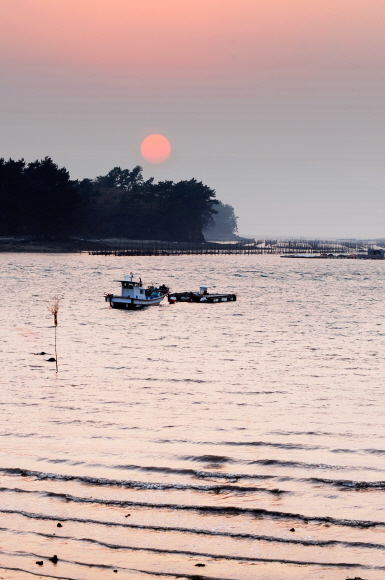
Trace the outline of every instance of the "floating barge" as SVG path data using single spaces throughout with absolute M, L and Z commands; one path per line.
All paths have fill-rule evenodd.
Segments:
M 177 302 L 212 303 L 229 302 L 236 301 L 236 294 L 208 294 L 206 285 L 200 285 L 200 292 L 175 292 L 169 293 L 168 297 L 168 301 L 171 305 Z
M 377 249 L 369 248 L 367 254 L 338 254 L 338 255 L 322 253 L 317 255 L 318 254 L 304 254 L 282 255 L 281 258 L 290 258 L 313 259 L 350 259 L 373 260 L 385 260 L 385 250 L 381 249 Z

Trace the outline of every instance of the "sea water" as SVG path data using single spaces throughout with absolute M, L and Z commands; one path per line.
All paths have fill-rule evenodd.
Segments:
M 362 578 L 368 580 L 385 579 L 385 429 L 384 425 L 385 261 L 283 259 L 277 256 L 106 257 L 69 254 L 1 254 L 0 493 L 0 579 L 24 579 L 37 576 L 78 580 L 184 578 L 297 580 Z M 113 310 L 103 299 L 104 292 L 119 292 L 118 280 L 132 271 L 147 284 L 168 284 L 174 291 L 197 290 L 202 282 L 213 292 L 237 292 L 237 302 L 218 304 L 167 303 L 137 311 Z M 55 357 L 53 316 L 47 308 L 56 294 L 61 297 L 57 331 L 58 374 L 50 357 Z M 48 559 L 57 554 L 57 564 Z

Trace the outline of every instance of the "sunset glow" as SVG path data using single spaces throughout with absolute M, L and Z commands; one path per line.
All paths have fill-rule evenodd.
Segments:
M 0 41 L 2 90 L 0 95 L 1 143 L 0 157 L 31 160 L 50 155 L 69 170 L 73 179 L 98 176 L 115 166 L 130 168 L 142 163 L 147 178 L 165 179 L 182 180 L 193 176 L 211 184 L 226 203 L 235 203 L 241 232 L 251 236 L 277 234 L 368 236 L 382 232 L 381 210 L 374 212 L 361 196 L 364 188 L 382 208 L 385 167 L 383 162 L 385 67 L 384 34 L 385 2 L 361 0 L 326 0 L 317 3 L 304 0 L 196 0 L 192 1 L 170 0 L 16 0 L 1 2 Z M 159 150 L 155 141 L 142 140 L 153 132 L 172 136 L 173 153 L 167 140 Z
M 144 139 L 141 145 L 141 153 L 144 159 L 150 163 L 157 164 L 163 163 L 170 156 L 171 150 L 171 146 L 169 141 L 163 136 L 159 134 L 152 134 Z
M 216 70 L 216 74 L 246 76 L 270 67 L 306 67 L 318 70 L 328 67 L 339 67 L 358 62 L 368 67 L 374 59 L 383 63 L 382 21 L 385 15 L 385 4 L 346 0 L 315 3 L 298 0 L 245 0 L 235 6 L 234 0 L 198 0 L 188 3 L 175 0 L 132 2 L 124 0 L 85 0 L 81 2 L 57 0 L 37 0 L 33 2 L 14 0 L 2 3 L 0 27 L 0 47 L 3 65 L 59 65 L 76 70 L 91 66 L 113 73 L 110 69 L 132 71 L 142 76 L 151 73 L 184 77 L 193 71 L 201 75 L 206 69 Z M 146 34 L 137 22 L 145 22 Z

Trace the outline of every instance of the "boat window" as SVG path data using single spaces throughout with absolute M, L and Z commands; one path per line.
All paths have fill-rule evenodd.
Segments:
M 140 293 L 143 294 L 144 294 L 144 289 L 140 289 Z
M 133 287 L 133 284 L 129 284 L 128 287 L 129 289 L 133 289 L 134 285 Z
M 128 288 L 128 283 L 126 282 L 123 283 L 123 288 Z

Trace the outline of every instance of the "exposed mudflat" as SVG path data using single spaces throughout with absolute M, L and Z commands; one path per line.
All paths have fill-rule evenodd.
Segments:
M 171 578 L 238 580 L 344 580 L 348 578 L 379 580 L 385 578 L 385 429 L 384 425 L 385 263 L 372 261 L 283 260 L 276 256 L 193 256 L 126 258 L 69 254 L 1 253 L 1 287 L 0 464 L 0 578 L 23 580 L 34 576 L 80 580 Z M 166 284 L 176 291 L 207 284 L 210 292 L 238 293 L 237 301 L 223 304 L 166 303 L 139 311 L 112 310 L 104 301 L 103 292 L 118 292 L 115 281 L 133 270 L 145 283 Z M 46 306 L 55 294 L 63 297 L 58 315 L 57 341 L 59 373 L 55 373 L 53 318 Z

